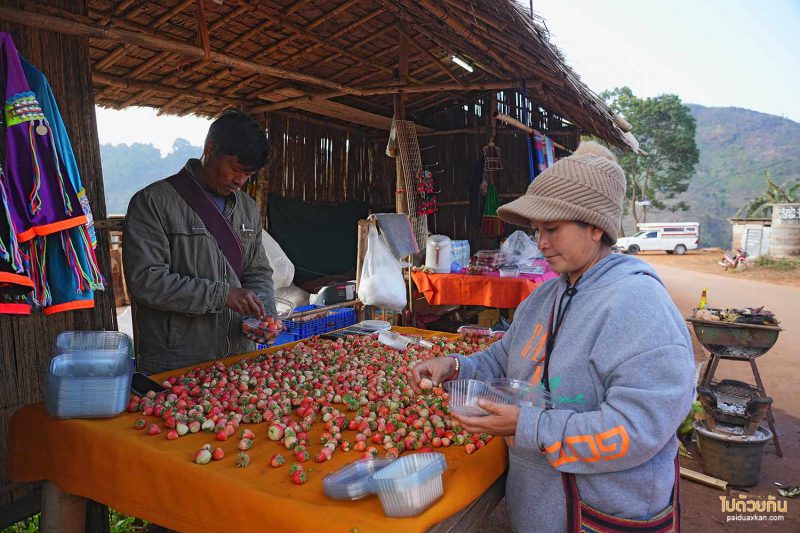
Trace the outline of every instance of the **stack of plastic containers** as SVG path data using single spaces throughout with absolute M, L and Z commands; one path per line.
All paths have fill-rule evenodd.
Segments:
M 54 354 L 48 370 L 45 408 L 49 415 L 55 418 L 94 418 L 115 416 L 125 410 L 128 401 L 133 370 L 130 338 L 123 333 L 112 331 L 71 331 L 61 333 L 55 341 Z
M 440 453 L 417 453 L 396 459 L 369 459 L 357 461 L 324 478 L 323 483 L 325 494 L 332 498 L 342 500 L 356 500 L 372 494 L 378 494 L 385 514 L 390 517 L 406 517 L 418 515 L 443 495 L 442 473 L 447 469 L 444 455 Z
M 478 400 L 485 400 L 496 403 L 510 404 L 512 402 L 508 398 L 487 384 L 481 381 L 468 379 L 470 380 L 459 380 L 449 381 L 441 384 L 449 396 L 448 403 L 452 412 L 458 415 L 465 416 L 485 416 L 490 413 L 478 406 Z

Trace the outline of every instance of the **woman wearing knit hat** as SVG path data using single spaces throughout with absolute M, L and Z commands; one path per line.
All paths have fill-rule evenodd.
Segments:
M 411 385 L 418 390 L 422 377 L 437 383 L 454 379 L 485 379 L 503 377 L 524 380 L 549 393 L 549 399 L 540 405 L 508 405 L 478 402 L 489 416 L 459 418 L 468 431 L 507 437 L 510 458 L 505 501 L 515 531 L 555 532 L 589 530 L 611 531 L 633 527 L 638 531 L 677 531 L 679 526 L 677 447 L 676 431 L 691 406 L 694 389 L 694 362 L 688 330 L 653 268 L 636 258 L 610 253 L 620 225 L 626 177 L 612 154 L 600 145 L 586 142 L 572 156 L 562 159 L 539 175 L 522 197 L 498 209 L 498 215 L 507 222 L 536 229 L 538 245 L 551 266 L 561 276 L 543 284 L 517 308 L 511 329 L 487 350 L 472 356 L 432 358 L 413 367 Z

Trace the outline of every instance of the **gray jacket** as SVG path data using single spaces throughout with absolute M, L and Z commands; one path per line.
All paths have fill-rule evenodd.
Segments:
M 561 473 L 574 473 L 582 499 L 589 505 L 614 516 L 633 519 L 650 519 L 668 506 L 674 483 L 674 462 L 678 447 L 675 433 L 691 407 L 694 390 L 694 361 L 689 334 L 683 319 L 653 269 L 643 261 L 614 253 L 598 262 L 584 274 L 557 335 L 551 358 L 549 379 L 554 409 L 546 410 L 536 406 L 521 407 L 514 438 L 509 440 L 509 469 L 505 496 L 513 529 L 518 532 L 564 532 L 566 527 L 566 502 Z M 507 377 L 540 384 L 550 312 L 566 288 L 566 276 L 545 282 L 517 308 L 511 329 L 485 352 L 462 358 L 459 379 Z
M 245 251 L 244 272 L 240 283 L 214 238 L 205 227 L 201 219 L 170 184 L 161 179 L 135 194 L 129 204 L 124 227 L 123 265 L 128 289 L 132 297 L 138 369 L 149 374 L 196 364 L 256 349 L 254 344 L 240 333 L 240 316 L 225 305 L 229 287 L 244 287 L 253 290 L 264 303 L 268 313 L 275 314 L 272 274 L 261 240 L 261 219 L 256 203 L 245 193 L 237 191 L 227 199 L 224 213 L 241 239 Z M 190 159 L 182 171 L 193 175 L 200 161 Z

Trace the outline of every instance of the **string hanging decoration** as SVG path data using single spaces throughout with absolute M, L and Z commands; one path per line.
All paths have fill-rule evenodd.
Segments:
M 437 199 L 437 192 L 434 186 L 433 175 L 431 171 L 419 169 L 416 173 L 415 179 L 416 183 L 416 208 L 415 215 L 419 217 L 434 214 L 438 212 Z

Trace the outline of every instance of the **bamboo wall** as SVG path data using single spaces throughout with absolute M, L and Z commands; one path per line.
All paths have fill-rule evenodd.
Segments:
M 30 317 L 13 317 L 0 314 L 0 522 L 14 513 L 29 508 L 24 502 L 25 496 L 32 493 L 32 486 L 13 483 L 8 480 L 6 463 L 9 421 L 14 412 L 22 406 L 42 400 L 52 342 L 60 331 L 85 329 L 110 330 L 116 329 L 116 317 L 112 289 L 96 293 L 96 307 L 92 310 L 76 311 L 47 316 L 35 311 Z M 10 31 L 21 53 L 47 75 L 56 97 L 75 151 L 77 161 L 95 218 L 102 220 L 106 215 L 88 51 L 88 39 L 59 34 L 0 23 L 0 31 Z M 98 244 L 97 255 L 102 271 L 110 285 L 111 281 L 107 232 L 98 232 Z M 82 14 L 86 13 L 86 0 L 46 0 L 41 3 Z M 25 1 L 0 0 L 0 4 L 21 7 Z

